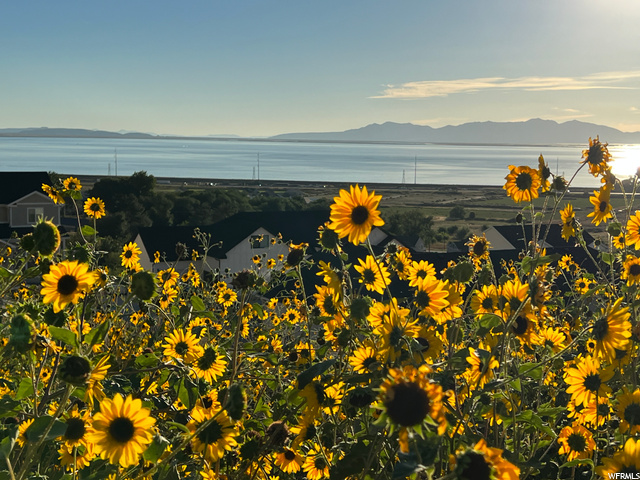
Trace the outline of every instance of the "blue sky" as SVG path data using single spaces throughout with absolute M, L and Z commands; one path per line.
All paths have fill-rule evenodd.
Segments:
M 390 121 L 439 126 L 476 121 L 517 121 L 536 117 L 561 121 L 574 119 L 609 125 L 625 131 L 640 131 L 640 2 L 633 0 L 564 0 L 404 1 L 350 0 L 233 1 L 199 0 L 113 1 L 25 1 L 4 3 L 0 17 L 0 128 L 45 126 L 134 131 L 186 135 L 229 134 L 263 136 L 302 131 L 337 131 Z

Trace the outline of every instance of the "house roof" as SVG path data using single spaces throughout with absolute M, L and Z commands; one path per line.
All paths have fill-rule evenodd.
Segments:
M 197 240 L 193 238 L 195 228 L 199 228 L 203 233 L 211 235 L 211 244 L 222 244 L 211 249 L 208 254 L 218 258 L 225 258 L 226 253 L 258 229 L 263 228 L 274 235 L 281 234 L 283 241 L 291 241 L 295 243 L 305 242 L 313 245 L 317 237 L 317 228 L 329 219 L 329 210 L 310 210 L 305 211 L 247 212 L 241 212 L 211 225 L 203 226 L 144 227 L 139 229 L 139 234 L 150 256 L 156 251 L 165 253 L 168 261 L 176 260 L 176 244 L 181 243 L 186 245 L 190 249 L 196 249 L 200 247 Z
M 50 184 L 51 180 L 47 172 L 0 172 L 0 204 L 8 204 L 25 196 L 34 191 L 42 193 L 42 183 Z
M 532 238 L 532 224 L 525 224 L 524 227 L 521 225 L 500 225 L 491 227 L 512 244 L 517 249 L 525 249 L 527 246 L 524 241 L 525 237 L 529 242 Z M 549 225 L 545 224 L 541 225 L 540 235 L 539 238 L 541 239 L 546 237 L 546 243 L 553 248 L 575 247 L 575 239 L 571 239 L 567 242 L 562 236 L 562 226 L 556 223 Z M 592 243 L 595 239 L 587 232 L 583 230 L 583 236 L 587 245 Z

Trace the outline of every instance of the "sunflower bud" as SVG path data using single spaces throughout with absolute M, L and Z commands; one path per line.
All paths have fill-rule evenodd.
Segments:
M 370 306 L 366 299 L 362 298 L 357 298 L 352 301 L 351 306 L 351 317 L 356 320 L 364 321 L 369 314 Z
M 322 247 L 327 250 L 334 250 L 338 245 L 339 238 L 337 234 L 334 230 L 327 228 L 323 228 L 320 233 L 319 242 Z
M 275 446 L 283 446 L 285 442 L 289 435 L 289 431 L 285 423 L 281 421 L 275 421 L 268 427 L 266 431 L 266 435 L 268 439 L 268 444 Z
M 91 373 L 91 366 L 88 360 L 79 356 L 67 356 L 63 362 L 60 368 L 61 379 L 73 385 L 80 386 L 86 384 L 90 377 Z
M 34 247 L 41 256 L 48 257 L 54 254 L 59 249 L 61 241 L 60 233 L 58 229 L 51 221 L 45 220 L 41 220 L 36 225 L 33 232 Z
M 55 312 L 53 308 L 48 308 L 45 312 L 43 316 L 44 322 L 48 325 L 59 327 L 63 326 L 66 319 L 66 316 L 63 310 L 58 311 L 60 312 Z
M 305 250 L 300 246 L 292 247 L 286 259 L 286 263 L 288 267 L 294 267 L 298 265 L 304 257 Z
M 145 271 L 141 271 L 134 274 L 131 281 L 131 292 L 141 300 L 146 301 L 150 300 L 155 295 L 156 291 L 155 277 L 149 272 Z
M 20 247 L 26 252 L 31 252 L 35 247 L 35 241 L 32 233 L 29 233 L 25 235 L 20 239 Z
M 244 270 L 237 273 L 232 280 L 231 284 L 234 288 L 238 290 L 243 290 L 255 286 L 257 279 L 257 275 L 252 271 L 248 270 Z
M 24 353 L 34 346 L 35 332 L 33 327 L 33 323 L 30 317 L 25 314 L 16 314 L 11 321 L 9 345 L 19 352 Z
M 241 419 L 246 406 L 246 395 L 243 387 L 239 384 L 234 384 L 229 387 L 227 401 L 225 405 L 225 409 L 232 420 L 237 421 Z

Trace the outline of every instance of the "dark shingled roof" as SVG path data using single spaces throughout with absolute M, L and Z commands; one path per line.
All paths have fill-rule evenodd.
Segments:
M 532 239 L 532 224 L 525 224 L 523 229 L 523 225 L 503 225 L 493 226 L 496 230 L 518 249 L 526 249 L 524 239 L 526 235 L 527 242 Z M 563 248 L 574 247 L 576 243 L 574 238 L 570 238 L 568 242 L 561 236 L 562 228 L 560 224 L 554 223 L 550 225 L 545 224 L 541 225 L 540 239 L 544 238 L 549 226 L 549 231 L 546 237 L 546 242 L 554 248 Z M 587 245 L 592 243 L 595 239 L 587 232 L 583 230 L 583 236 Z
M 47 172 L 0 172 L 0 204 L 8 204 L 25 196 L 34 191 L 42 192 L 42 183 L 51 184 L 51 180 Z
M 143 227 L 138 231 L 150 256 L 157 251 L 166 254 L 168 262 L 176 260 L 176 243 L 183 243 L 190 249 L 199 249 L 200 245 L 194 237 L 194 228 L 199 228 L 204 234 L 211 234 L 211 244 L 222 243 L 210 250 L 209 255 L 219 258 L 225 258 L 227 252 L 261 227 L 275 235 L 282 234 L 283 241 L 297 243 L 305 242 L 313 246 L 316 240 L 318 227 L 329 220 L 329 210 L 312 210 L 306 211 L 246 212 L 239 213 L 211 225 L 204 226 L 156 227 Z

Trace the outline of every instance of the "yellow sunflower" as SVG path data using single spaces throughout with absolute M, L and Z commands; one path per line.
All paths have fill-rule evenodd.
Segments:
M 227 363 L 224 356 L 220 354 L 210 346 L 203 350 L 201 355 L 197 357 L 191 366 L 197 378 L 201 378 L 210 383 L 213 383 L 218 377 L 222 376 L 225 370 Z
M 565 208 L 560 211 L 561 220 L 562 224 L 562 230 L 561 234 L 563 239 L 567 241 L 573 236 L 575 236 L 576 232 L 575 228 L 576 228 L 575 212 L 574 212 L 572 204 L 568 203 Z
M 435 268 L 431 263 L 422 260 L 418 262 L 414 260 L 409 267 L 408 278 L 410 286 L 417 286 L 420 281 L 429 276 L 435 276 L 436 274 Z
M 70 446 L 67 444 L 62 444 L 58 450 L 60 463 L 67 471 L 81 470 L 89 465 L 95 455 L 93 443 L 87 443 L 76 446 Z
M 627 286 L 629 286 L 640 283 L 640 258 L 630 255 L 628 255 L 623 265 L 623 269 L 621 275 L 621 279 L 627 280 Z
M 568 386 L 566 390 L 571 395 L 571 399 L 576 405 L 581 404 L 585 406 L 595 401 L 596 397 L 604 397 L 611 393 L 611 389 L 606 383 L 613 377 L 614 371 L 609 367 L 602 370 L 599 360 L 590 356 L 579 359 L 575 367 L 570 367 L 565 369 L 564 378 Z
M 338 235 L 341 238 L 348 236 L 348 241 L 356 245 L 365 241 L 369 235 L 373 226 L 382 226 L 384 223 L 377 208 L 382 197 L 374 192 L 369 194 L 365 185 L 361 190 L 357 184 L 356 186 L 350 186 L 350 191 L 341 190 L 339 196 L 334 198 L 335 203 L 331 205 L 330 222 L 329 228 L 333 229 Z
M 163 346 L 164 349 L 163 354 L 170 359 L 174 359 L 179 358 L 184 364 L 191 364 L 204 354 L 203 348 L 199 344 L 199 338 L 190 332 L 176 329 L 164 339 L 166 343 Z
M 90 265 L 76 261 L 63 261 L 50 267 L 49 273 L 43 275 L 42 288 L 41 292 L 44 303 L 53 303 L 53 308 L 56 313 L 63 309 L 69 303 L 77 304 L 78 300 L 85 294 L 96 281 L 96 275 L 88 270 Z
M 524 201 L 529 202 L 538 197 L 538 190 L 542 184 L 537 170 L 532 169 L 527 166 L 509 166 L 510 172 L 505 178 L 506 182 L 503 188 L 507 191 L 507 195 L 513 199 L 517 203 Z
M 588 164 L 589 171 L 592 175 L 597 177 L 600 174 L 605 174 L 609 168 L 608 162 L 611 160 L 611 156 L 608 151 L 608 144 L 602 144 L 599 140 L 599 136 L 595 140 L 589 137 L 589 149 L 583 150 L 582 155 L 583 160 L 581 163 Z
M 369 345 L 365 345 L 354 350 L 352 355 L 349 358 L 349 363 L 353 368 L 354 372 L 362 374 L 369 374 L 378 370 L 380 365 L 376 349 Z
M 63 186 L 65 190 L 72 191 L 79 191 L 83 188 L 80 182 L 77 178 L 73 177 L 67 177 L 63 182 Z
M 595 442 L 592 433 L 583 426 L 575 422 L 570 426 L 564 427 L 558 437 L 558 441 L 561 445 L 558 453 L 567 455 L 567 461 L 571 461 L 575 459 L 585 459 L 590 457 L 595 447 Z
M 217 302 L 221 305 L 228 308 L 234 304 L 237 299 L 237 295 L 236 292 L 228 288 L 223 288 L 218 292 L 217 297 Z
M 484 234 L 480 237 L 474 234 L 465 245 L 469 247 L 469 254 L 475 262 L 476 261 L 490 258 L 489 257 L 490 242 L 486 238 Z
M 130 242 L 123 247 L 123 250 L 120 256 L 122 266 L 129 269 L 136 270 L 139 262 L 141 251 L 137 244 L 134 242 Z
M 193 438 L 191 442 L 192 450 L 197 453 L 203 453 L 206 460 L 212 462 L 216 462 L 223 457 L 226 451 L 230 451 L 238 445 L 235 438 L 238 434 L 238 430 L 233 424 L 226 411 L 215 408 L 204 408 L 196 406 L 191 412 L 191 416 L 192 420 L 187 423 L 187 428 L 193 433 L 198 432 Z
M 586 216 L 589 217 L 593 217 L 592 223 L 598 226 L 602 221 L 606 222 L 609 218 L 613 218 L 612 210 L 612 206 L 610 202 L 610 190 L 602 189 L 598 191 L 594 191 L 594 195 L 589 198 L 590 203 L 594 206 L 594 210 Z
M 449 292 L 444 286 L 443 282 L 434 277 L 426 277 L 418 283 L 414 299 L 414 304 L 419 308 L 419 315 L 435 317 L 450 304 L 447 300 Z
M 602 458 L 603 465 L 596 468 L 596 473 L 603 478 L 616 478 L 613 474 L 620 473 L 628 474 L 628 478 L 640 478 L 640 439 L 636 438 L 628 438 L 623 447 L 610 458 Z M 618 478 L 624 478 L 622 476 Z
M 479 290 L 475 290 L 470 302 L 471 309 L 478 316 L 485 314 L 493 314 L 499 307 L 497 289 L 495 285 L 485 285 Z
M 124 468 L 137 464 L 141 455 L 153 440 L 155 419 L 151 417 L 149 409 L 142 407 L 141 399 L 133 399 L 130 394 L 125 400 L 121 395 L 116 394 L 113 399 L 104 399 L 100 405 L 100 411 L 94 415 L 93 420 L 92 431 L 87 434 L 88 440 L 94 444 L 96 452 L 103 458 L 113 464 L 118 464 Z
M 392 258 L 391 264 L 397 275 L 399 279 L 404 280 L 408 278 L 411 262 L 410 254 L 406 248 L 401 248 Z
M 616 356 L 616 350 L 625 350 L 631 336 L 631 323 L 629 322 L 630 314 L 628 307 L 621 307 L 623 298 L 619 298 L 603 312 L 601 317 L 595 321 L 592 331 L 592 337 L 596 342 L 594 351 L 594 355 L 601 359 L 611 362 Z
M 284 473 L 295 473 L 300 471 L 301 467 L 304 462 L 304 458 L 300 454 L 294 450 L 285 447 L 282 452 L 276 453 L 274 462 Z
M 469 355 L 466 359 L 469 365 L 467 369 L 464 373 L 464 377 L 471 388 L 483 388 L 486 383 L 494 377 L 494 370 L 499 367 L 499 361 L 490 353 L 492 352 L 480 348 L 476 349 L 469 347 Z
M 111 365 L 107 363 L 109 359 L 109 355 L 105 355 L 96 363 L 91 372 L 89 379 L 88 384 L 85 388 L 85 395 L 84 399 L 91 408 L 94 404 L 94 399 L 100 402 L 105 396 L 100 382 L 105 378 Z
M 617 398 L 618 401 L 617 414 L 620 420 L 620 432 L 632 435 L 640 432 L 640 389 L 631 392 L 624 386 L 622 392 Z
M 640 211 L 636 210 L 635 214 L 630 217 L 626 225 L 625 229 L 626 233 L 625 238 L 625 243 L 630 246 L 633 245 L 636 250 L 640 249 Z
M 54 187 L 50 186 L 46 184 L 42 184 L 42 190 L 52 199 L 55 204 L 63 204 L 65 203 L 64 199 L 59 190 Z
M 401 451 L 405 453 L 409 453 L 408 435 L 411 430 L 421 435 L 423 425 L 427 425 L 427 417 L 430 417 L 429 424 L 436 423 L 438 435 L 444 433 L 447 426 L 443 404 L 443 391 L 441 386 L 431 381 L 427 376 L 432 371 L 426 364 L 416 368 L 412 366 L 406 366 L 402 369 L 389 369 L 389 375 L 382 384 L 380 388 L 380 396 L 376 408 L 383 409 L 383 414 L 393 427 L 400 426 L 399 439 Z
M 302 468 L 306 475 L 308 480 L 321 480 L 325 478 L 329 478 L 329 473 L 332 457 L 332 453 L 320 446 L 316 446 L 307 452 Z
M 566 347 L 567 336 L 563 332 L 556 328 L 548 327 L 542 330 L 539 335 L 540 344 L 544 347 L 549 347 L 554 353 L 558 353 Z
M 354 267 L 360 274 L 360 283 L 364 284 L 367 290 L 383 294 L 386 287 L 390 281 L 390 276 L 386 267 L 382 265 L 372 256 L 368 255 L 364 262 L 362 259 L 358 259 L 360 265 L 355 265 Z
M 105 216 L 106 212 L 104 202 L 99 198 L 95 197 L 91 197 L 86 200 L 83 208 L 85 213 L 91 218 L 99 219 L 104 216 Z
M 488 447 L 485 440 L 481 438 L 472 449 L 466 449 L 458 452 L 455 458 L 455 479 L 486 479 L 517 480 L 521 477 L 519 468 L 502 457 L 502 450 L 497 448 Z

